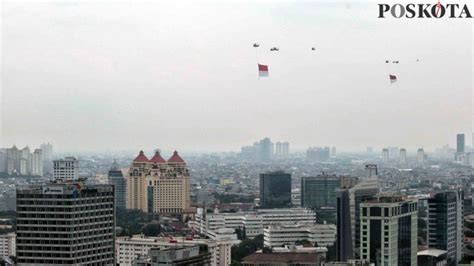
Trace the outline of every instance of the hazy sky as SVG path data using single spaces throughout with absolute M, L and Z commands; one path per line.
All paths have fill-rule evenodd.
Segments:
M 37 146 L 43 142 L 52 142 L 57 150 L 68 151 L 91 150 L 150 149 L 156 147 L 189 151 L 239 150 L 241 146 L 267 136 L 275 141 L 288 140 L 294 148 L 304 149 L 309 146 L 336 146 L 341 150 L 363 150 L 367 146 L 424 147 L 428 149 L 449 143 L 453 146 L 457 132 L 467 132 L 467 144 L 471 143 L 472 119 L 472 19 L 378 19 L 378 8 L 375 3 L 343 1 L 169 1 L 162 2 L 116 1 L 59 1 L 2 1 L 2 120 L 2 145 Z M 269 65 L 270 77 L 259 80 L 254 42 L 259 42 L 258 62 Z M 388 73 L 398 75 L 399 83 L 389 85 Z M 399 65 L 385 64 L 385 59 L 400 60 Z M 274 46 L 281 48 L 276 54 L 267 51 Z

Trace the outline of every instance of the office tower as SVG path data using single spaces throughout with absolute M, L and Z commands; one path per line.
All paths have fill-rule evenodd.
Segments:
M 6 150 L 1 148 L 0 149 L 0 173 L 5 173 L 7 172 L 6 163 Z
M 419 148 L 417 152 L 417 163 L 419 164 L 423 164 L 425 160 L 424 148 L 423 150 L 423 148 Z
M 115 202 L 115 207 L 118 208 L 125 209 L 126 207 L 126 180 L 123 175 L 121 169 L 120 171 L 119 166 L 116 161 L 115 159 L 108 173 L 108 184 L 112 185 L 114 186 Z
M 385 148 L 382 151 L 382 157 L 383 163 L 388 163 L 389 161 L 389 149 Z
M 190 194 L 189 171 L 185 162 L 176 151 L 173 154 L 167 161 L 162 158 L 158 149 L 152 158 L 148 159 L 141 150 L 139 154 L 135 159 L 130 167 L 127 185 L 127 208 L 132 209 L 141 209 L 142 211 L 184 218 L 183 215 L 190 214 Z
M 354 258 L 360 258 L 360 205 L 361 203 L 372 199 L 379 193 L 379 189 L 377 173 L 377 165 L 366 165 L 366 170 L 371 169 L 373 174 L 353 187 L 349 189 L 350 207 L 351 230 L 352 236 L 352 245 L 354 253 Z
M 277 157 L 281 157 L 283 154 L 283 147 L 281 142 L 276 142 L 275 147 L 275 154 Z
M 377 199 L 366 202 L 360 204 L 361 212 L 361 245 L 360 249 L 361 255 L 361 259 L 366 259 L 378 266 L 403 265 L 416 265 L 417 261 L 417 217 L 418 209 L 416 200 L 405 200 L 400 196 L 379 196 Z
M 405 148 L 401 148 L 400 151 L 400 163 L 405 164 L 406 162 L 406 150 Z
M 12 148 L 6 149 L 6 164 L 7 174 L 12 175 L 20 175 L 20 152 L 15 145 Z
M 457 134 L 457 144 L 456 148 L 457 146 L 456 152 L 459 153 L 464 153 L 465 151 L 465 135 L 463 134 Z
M 301 182 L 301 196 L 302 206 L 307 208 L 318 209 L 325 207 L 329 207 L 336 208 L 336 189 L 341 188 L 341 177 L 334 175 L 330 175 L 324 172 L 320 173 L 322 174 L 316 176 L 310 177 L 302 177 Z
M 373 153 L 373 147 L 366 147 L 366 152 L 370 154 Z
M 311 161 L 320 162 L 329 160 L 330 156 L 330 148 L 328 147 L 323 147 L 325 148 L 319 147 L 309 147 L 306 153 L 307 160 Z
M 268 137 L 261 140 L 260 141 L 258 145 L 258 149 L 257 158 L 259 161 L 265 162 L 271 160 L 273 152 L 273 148 L 274 146 L 270 139 Z
M 9 175 L 32 176 L 43 176 L 43 170 L 42 161 L 41 164 L 37 161 L 42 159 L 42 152 L 40 149 L 36 149 L 32 153 L 28 146 L 20 150 L 15 146 L 11 148 L 3 149 L 0 152 L 0 171 Z
M 36 265 L 40 266 L 53 265 L 114 265 L 115 220 L 114 207 L 114 191 L 111 185 L 89 185 L 80 180 L 72 180 L 62 181 L 58 180 L 45 185 L 31 185 L 17 188 L 17 242 L 16 246 L 18 265 Z
M 373 177 L 378 175 L 378 169 L 376 164 L 366 164 L 365 167 L 365 178 L 368 178 Z
M 30 151 L 28 147 L 24 147 L 21 151 L 20 149 L 20 155 L 19 174 L 21 175 L 25 175 L 29 174 L 31 170 L 31 166 L 29 162 L 31 161 L 30 155 Z
M 275 172 L 260 174 L 260 208 L 284 208 L 291 207 L 291 174 L 284 173 L 283 171 L 279 171 Z
M 49 143 L 42 143 L 40 147 L 43 152 L 43 159 L 45 162 L 49 162 L 52 161 L 53 157 L 53 145 Z
M 463 191 L 453 190 L 451 191 L 441 192 L 428 199 L 428 247 L 447 251 L 447 255 L 448 265 L 456 265 L 461 260 L 463 253 Z
M 289 154 L 290 145 L 289 142 L 286 141 L 282 143 L 282 152 L 283 156 L 288 156 Z
M 345 262 L 348 260 L 353 258 L 352 235 L 351 229 L 350 204 L 350 198 L 348 189 L 341 189 L 337 191 L 337 196 L 336 219 L 337 232 L 336 247 L 336 255 L 337 261 Z
M 333 146 L 331 150 L 331 157 L 336 157 L 337 156 L 337 152 L 336 147 Z
M 53 180 L 75 180 L 79 178 L 79 161 L 74 157 L 65 157 L 64 159 L 54 160 L 53 163 Z

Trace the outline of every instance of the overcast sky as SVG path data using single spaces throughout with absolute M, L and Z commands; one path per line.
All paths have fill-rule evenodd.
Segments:
M 112 1 L 2 1 L 2 120 L 2 145 L 37 146 L 43 142 L 52 142 L 57 150 L 66 151 L 102 150 L 175 149 L 186 151 L 214 151 L 239 150 L 241 146 L 267 136 L 275 141 L 288 140 L 294 149 L 304 149 L 309 146 L 335 146 L 342 150 L 364 150 L 366 146 L 380 147 L 393 146 L 430 149 L 446 144 L 454 145 L 456 132 L 466 132 L 467 145 L 471 143 L 472 121 L 472 19 L 378 19 L 378 7 L 375 3 L 343 1 L 335 2 L 311 1 L 169 1 L 164 2 Z M 270 78 L 258 79 L 256 50 L 251 45 L 259 42 L 258 62 L 269 65 Z M 400 81 L 390 86 L 388 74 L 395 74 Z M 401 61 L 398 65 L 384 63 L 386 59 Z M 272 46 L 280 47 L 280 52 L 269 52 Z

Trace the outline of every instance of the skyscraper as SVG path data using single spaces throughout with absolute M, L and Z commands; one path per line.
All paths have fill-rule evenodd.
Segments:
M 189 171 L 185 162 L 176 151 L 173 154 L 167 161 L 162 158 L 158 149 L 152 158 L 148 159 L 141 150 L 138 156 L 137 156 L 130 167 L 127 185 L 127 208 L 132 209 L 141 209 L 142 211 L 184 218 L 184 215 L 190 214 L 192 210 L 190 207 L 190 194 Z
M 456 265 L 462 259 L 463 249 L 463 191 L 457 190 L 453 190 L 451 191 L 441 192 L 428 199 L 428 247 L 447 251 L 447 255 L 448 265 Z
M 320 162 L 329 160 L 330 156 L 330 148 L 328 147 L 323 147 L 325 148 L 319 147 L 311 147 L 307 149 L 306 156 L 307 160 L 311 161 Z
M 125 209 L 126 207 L 126 180 L 123 175 L 122 171 L 120 169 L 115 159 L 108 173 L 108 184 L 112 185 L 114 186 L 115 198 L 115 207 L 118 208 Z
M 283 154 L 283 146 L 281 142 L 276 142 L 275 147 L 275 154 L 277 157 L 281 157 Z
M 336 189 L 341 188 L 341 177 L 334 175 L 329 175 L 323 171 L 321 174 L 316 176 L 310 177 L 302 177 L 301 182 L 301 196 L 302 206 L 305 207 L 315 209 L 319 209 L 323 207 L 329 207 L 336 208 Z
M 288 141 L 286 141 L 282 143 L 282 152 L 283 156 L 288 156 L 289 154 L 290 145 Z
M 45 162 L 49 162 L 52 161 L 53 157 L 53 145 L 49 143 L 42 143 L 40 147 L 43 152 L 43 159 Z
M 406 150 L 405 148 L 401 148 L 400 151 L 400 163 L 405 164 L 406 162 Z
M 354 258 L 360 258 L 360 240 L 360 205 L 361 203 L 372 199 L 379 193 L 379 189 L 377 173 L 377 165 L 366 165 L 366 170 L 369 169 L 375 170 L 375 175 L 371 175 L 366 179 L 360 182 L 356 185 L 349 189 L 350 207 L 351 228 L 352 238 L 352 245 L 354 253 Z
M 89 185 L 80 180 L 57 181 L 42 186 L 38 185 L 21 187 L 17 188 L 17 255 L 18 265 L 36 265 L 40 266 L 53 265 L 114 265 L 115 220 L 114 207 L 114 191 L 111 185 Z
M 459 153 L 464 153 L 465 151 L 465 135 L 463 134 L 457 134 L 457 144 L 456 148 L 457 146 L 456 152 Z
M 378 169 L 376 164 L 366 164 L 365 167 L 365 178 L 368 178 L 373 177 L 378 175 Z
M 79 161 L 74 157 L 65 157 L 64 159 L 54 160 L 53 163 L 53 180 L 75 180 L 79 178 Z
M 260 208 L 286 208 L 291 207 L 291 174 L 284 173 L 283 171 L 279 171 L 275 172 L 260 174 Z
M 389 162 L 389 150 L 386 148 L 385 147 L 382 151 L 382 158 L 384 164 L 385 162 L 385 164 Z
M 338 189 L 337 192 L 336 223 L 337 228 L 336 249 L 336 255 L 337 261 L 341 261 L 345 262 L 348 260 L 353 258 L 354 253 L 353 253 L 351 225 L 350 206 L 349 189 Z
M 274 148 L 274 146 L 270 139 L 270 138 L 267 137 L 259 141 L 258 147 L 257 160 L 265 162 L 271 160 Z
M 418 164 L 423 164 L 425 160 L 424 148 L 423 150 L 423 148 L 419 148 L 417 152 L 417 160 Z
M 362 259 L 368 260 L 376 266 L 405 265 L 416 265 L 417 261 L 417 214 L 418 212 L 416 200 L 406 200 L 397 196 L 380 196 L 375 200 L 361 203 L 361 245 L 360 250 Z

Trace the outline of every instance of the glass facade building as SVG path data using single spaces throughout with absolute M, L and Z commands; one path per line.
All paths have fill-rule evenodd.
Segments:
M 268 173 L 260 174 L 260 207 L 268 209 L 273 208 L 287 208 L 292 206 L 291 199 L 291 174 L 288 174 L 281 171 L 276 172 L 272 172 Z

